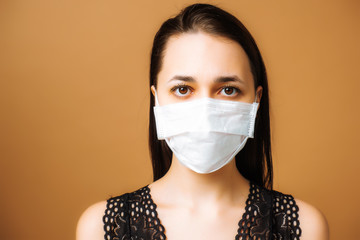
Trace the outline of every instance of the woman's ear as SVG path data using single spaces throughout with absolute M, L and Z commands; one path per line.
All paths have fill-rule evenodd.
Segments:
M 152 94 L 155 98 L 155 86 L 153 85 L 152 84 L 151 89 Z
M 259 103 L 260 103 L 262 95 L 263 90 L 262 86 L 258 86 L 256 90 L 256 102 Z

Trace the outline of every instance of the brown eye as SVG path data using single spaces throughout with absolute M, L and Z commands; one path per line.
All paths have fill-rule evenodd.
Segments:
M 174 94 L 175 95 L 178 97 L 184 97 L 188 96 L 191 92 L 192 91 L 190 86 L 184 85 L 178 85 L 174 87 L 171 90 Z
M 233 94 L 234 90 L 233 88 L 227 87 L 225 88 L 224 89 L 224 93 L 227 95 L 229 95 Z
M 178 90 L 178 92 L 182 95 L 186 94 L 188 92 L 188 88 L 186 87 L 179 87 Z
M 241 91 L 238 88 L 229 86 L 228 87 L 224 87 L 222 88 L 220 93 L 223 95 L 228 96 L 235 96 Z

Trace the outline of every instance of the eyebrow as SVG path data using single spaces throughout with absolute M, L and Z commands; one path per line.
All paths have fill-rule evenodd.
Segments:
M 187 82 L 195 82 L 195 79 L 193 77 L 189 76 L 186 76 L 176 75 L 172 77 L 169 81 L 169 82 L 175 80 L 179 80 Z
M 237 76 L 235 75 L 231 75 L 233 76 L 222 76 L 215 79 L 215 82 L 218 83 L 235 82 L 242 83 L 240 84 L 245 84 L 245 81 L 243 80 Z
M 242 84 L 245 84 L 245 81 L 240 78 L 239 77 L 235 75 L 230 75 L 232 76 L 221 76 L 216 78 L 214 82 L 217 83 L 235 82 L 238 82 Z M 196 82 L 194 78 L 190 76 L 174 75 L 169 81 L 169 82 L 175 80 L 179 80 L 187 82 Z

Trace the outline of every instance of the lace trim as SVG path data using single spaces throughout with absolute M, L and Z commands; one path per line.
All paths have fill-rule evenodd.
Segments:
M 251 182 L 249 196 L 246 205 L 245 212 L 239 222 L 238 234 L 235 238 L 236 240 L 261 239 L 270 239 L 298 240 L 300 239 L 301 233 L 298 211 L 299 209 L 294 199 L 291 195 L 286 195 L 276 191 L 269 191 L 256 185 Z
M 283 239 L 282 236 L 290 236 L 290 238 L 286 238 L 284 239 L 299 240 L 301 235 L 300 223 L 298 219 L 299 215 L 298 213 L 299 209 L 296 204 L 295 200 L 291 195 L 287 195 L 274 191 L 273 212 L 274 213 L 273 220 L 273 224 L 277 231 L 273 233 L 274 239 Z
M 271 234 L 271 227 L 270 222 L 271 208 L 271 197 L 265 194 L 255 185 L 251 182 L 250 187 L 249 195 L 246 204 L 245 211 L 239 223 L 238 233 L 235 238 L 237 240 L 260 239 L 268 239 Z
M 298 207 L 294 199 L 291 195 L 287 195 L 274 191 L 269 191 L 250 182 L 250 189 L 246 204 L 245 211 L 241 219 L 238 224 L 239 226 L 235 240 L 277 239 L 286 240 L 299 240 L 301 235 L 300 223 L 298 219 Z M 157 205 L 153 202 L 148 185 L 136 191 L 118 197 L 110 198 L 107 203 L 107 207 L 103 218 L 105 234 L 105 240 L 130 240 L 134 239 L 151 240 L 166 240 L 165 229 L 161 223 L 156 210 Z
M 161 224 L 156 211 L 156 205 L 151 198 L 149 186 L 146 186 L 132 193 L 109 199 L 107 203 L 107 208 L 103 218 L 105 234 L 104 236 L 106 240 L 114 240 L 141 239 L 146 240 L 150 239 L 159 240 L 165 240 L 166 238 L 164 233 L 165 229 Z

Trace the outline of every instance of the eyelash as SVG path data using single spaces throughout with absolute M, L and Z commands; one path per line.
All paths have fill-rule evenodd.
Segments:
M 187 92 L 186 94 L 182 94 L 174 93 L 181 88 L 185 88 L 188 90 L 186 91 L 191 91 L 192 89 L 191 87 L 185 84 L 177 84 L 177 85 L 171 88 L 170 91 L 176 95 L 178 97 L 186 97 L 189 93 Z M 220 93 L 227 88 L 231 88 L 236 92 L 233 94 L 237 94 L 241 93 L 240 89 L 231 85 L 225 85 L 220 88 Z M 232 94 L 230 95 L 226 95 L 225 93 L 225 96 L 233 96 Z
M 172 87 L 170 91 L 173 93 L 175 93 L 176 96 L 179 97 L 184 97 L 188 95 L 188 93 L 187 93 L 184 95 L 180 94 L 176 94 L 175 92 L 181 88 L 187 88 L 188 91 L 191 91 L 191 87 L 185 84 L 177 84 L 176 86 Z
M 220 92 L 226 89 L 227 88 L 231 88 L 236 92 L 233 94 L 239 94 L 241 92 L 239 88 L 229 85 L 226 85 L 222 87 L 220 91 Z M 230 95 L 225 95 L 228 96 L 232 96 L 232 94 Z

